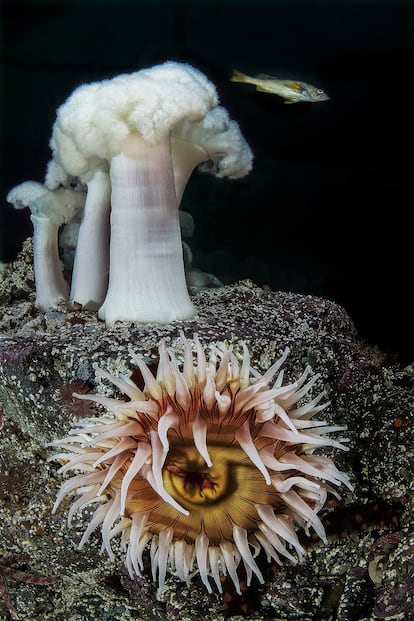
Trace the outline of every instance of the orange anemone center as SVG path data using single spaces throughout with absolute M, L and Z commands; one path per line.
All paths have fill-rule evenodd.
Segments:
M 233 526 L 237 525 L 251 532 L 257 529 L 257 511 L 254 504 L 272 505 L 276 509 L 281 502 L 280 497 L 272 486 L 266 484 L 263 476 L 237 444 L 208 444 L 209 454 L 213 465 L 209 468 L 192 442 L 179 441 L 171 446 L 163 468 L 163 482 L 165 490 L 185 509 L 190 512 L 188 516 L 182 514 L 169 504 L 161 500 L 148 483 L 138 475 L 130 485 L 126 508 L 128 514 L 145 510 L 149 512 L 148 525 L 150 531 L 156 534 L 172 525 L 174 529 L 174 539 L 185 539 L 187 543 L 193 543 L 203 528 L 212 545 L 218 545 L 223 539 L 231 541 Z

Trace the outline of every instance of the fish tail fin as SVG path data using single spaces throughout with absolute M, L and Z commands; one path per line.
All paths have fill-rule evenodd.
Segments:
M 243 73 L 237 70 L 234 70 L 232 75 L 230 79 L 230 81 L 235 82 L 248 82 L 248 76 L 247 76 Z

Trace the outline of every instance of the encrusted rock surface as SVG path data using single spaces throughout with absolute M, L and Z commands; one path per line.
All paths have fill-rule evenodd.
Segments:
M 30 241 L 26 243 L 15 264 L 7 266 L 0 275 L 0 403 L 3 411 L 0 421 L 0 554 L 4 565 L 12 554 L 26 554 L 15 566 L 34 576 L 58 575 L 62 579 L 54 585 L 25 584 L 8 575 L 5 579 L 10 597 L 21 618 L 60 621 L 187 619 L 293 619 L 316 620 L 410 619 L 414 586 L 414 550 L 412 480 L 414 445 L 413 439 L 414 368 L 386 358 L 378 349 L 362 342 L 345 310 L 332 302 L 319 298 L 270 291 L 247 281 L 217 289 L 192 290 L 192 299 L 199 312 L 195 319 L 166 325 L 121 323 L 108 329 L 94 314 L 67 308 L 64 304 L 43 314 L 35 309 Z M 309 554 L 302 565 L 277 567 L 260 558 L 267 584 L 244 586 L 242 596 L 236 595 L 228 579 L 223 581 L 224 596 L 208 595 L 196 576 L 188 587 L 170 574 L 163 602 L 157 602 L 149 571 L 140 579 L 131 580 L 122 564 L 123 555 L 115 543 L 116 563 L 112 563 L 100 551 L 99 534 L 95 534 L 80 552 L 75 549 L 88 520 L 88 510 L 67 528 L 65 505 L 52 517 L 51 510 L 61 479 L 55 464 L 46 462 L 50 452 L 46 444 L 53 438 L 64 436 L 75 418 L 90 415 L 93 411 L 88 402 L 74 400 L 72 391 L 111 394 L 112 387 L 95 376 L 94 363 L 112 372 L 128 373 L 133 368 L 129 348 L 157 363 L 157 346 L 162 337 L 181 355 L 180 331 L 190 338 L 196 332 L 204 344 L 215 341 L 247 342 L 256 368 L 264 371 L 288 345 L 292 351 L 286 364 L 286 377 L 295 378 L 307 363 L 320 375 L 317 388 L 324 389 L 331 404 L 325 415 L 329 421 L 348 425 L 349 452 L 334 453 L 337 466 L 349 473 L 355 488 L 354 494 L 344 491 L 342 501 L 330 500 L 321 515 L 329 537 L 328 545 L 302 535 Z M 7 612 L 0 600 L 0 615 Z

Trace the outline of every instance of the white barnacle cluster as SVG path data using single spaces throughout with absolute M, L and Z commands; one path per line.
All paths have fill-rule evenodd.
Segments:
M 100 317 L 110 324 L 118 320 L 167 322 L 191 317 L 196 313 L 186 288 L 178 209 L 188 180 L 195 166 L 220 177 L 238 178 L 248 173 L 251 167 L 252 154 L 235 121 L 231 120 L 226 110 L 219 105 L 215 87 L 202 73 L 188 64 L 167 62 L 157 66 L 77 88 L 58 109 L 50 143 L 52 154 L 44 185 L 31 183 L 18 186 L 9 193 L 8 200 L 17 207 L 27 206 L 31 209 L 34 228 L 35 277 L 38 307 L 45 309 L 60 300 L 68 298 L 86 308 L 97 310 Z M 76 212 L 81 215 L 74 261 L 70 294 L 61 272 L 57 244 L 59 225 L 71 221 Z M 64 192 L 66 211 L 61 200 Z

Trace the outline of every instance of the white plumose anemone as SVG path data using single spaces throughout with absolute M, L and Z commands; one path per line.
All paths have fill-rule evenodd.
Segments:
M 150 543 L 150 559 L 154 581 L 158 577 L 158 598 L 162 594 L 168 566 L 186 583 L 198 572 L 207 590 L 211 592 L 210 576 L 221 593 L 220 575 L 228 574 L 240 593 L 238 566 L 243 563 L 249 584 L 253 574 L 263 583 L 262 573 L 255 559 L 262 548 L 269 559 L 281 564 L 280 556 L 295 562 L 305 554 L 295 531 L 295 523 L 309 532 L 310 526 L 325 543 L 326 535 L 318 513 L 325 503 L 328 493 L 337 494 L 333 486 L 345 485 L 352 490 L 347 474 L 338 470 L 330 458 L 314 453 L 324 447 L 347 448 L 327 435 L 346 429 L 312 418 L 329 404 L 321 402 L 325 393 L 303 402 L 318 378 L 308 366 L 296 382 L 284 385 L 282 365 L 288 356 L 288 350 L 262 375 L 252 368 L 246 343 L 241 344 L 243 353 L 238 356 L 232 347 L 211 344 L 207 358 L 197 337 L 193 344 L 185 338 L 182 363 L 160 342 L 157 373 L 155 377 L 141 358 L 131 354 L 143 377 L 143 391 L 129 379 L 113 376 L 98 368 L 97 373 L 110 381 L 126 396 L 125 400 L 98 395 L 75 395 L 80 399 L 88 399 L 104 406 L 111 413 L 80 421 L 67 437 L 52 443 L 60 452 L 51 458 L 63 462 L 60 472 L 74 470 L 80 472 L 62 485 L 54 507 L 55 512 L 65 497 L 78 495 L 69 509 L 68 522 L 85 506 L 94 504 L 98 506 L 79 544 L 80 550 L 96 528 L 101 527 L 102 545 L 112 560 L 111 540 L 120 533 L 126 552 L 126 565 L 131 577 L 144 569 L 143 552 Z
M 53 189 L 74 179 L 80 179 L 88 188 L 74 261 L 70 299 L 86 308 L 99 309 L 98 316 L 108 324 L 120 321 L 154 322 L 162 323 L 194 317 L 196 311 L 187 292 L 179 223 L 179 206 L 185 188 L 195 166 L 216 176 L 235 179 L 245 176 L 252 167 L 252 154 L 236 123 L 218 103 L 218 95 L 215 87 L 204 74 L 188 64 L 171 61 L 146 69 L 78 87 L 58 109 L 50 143 L 53 155 L 46 177 L 46 185 Z

